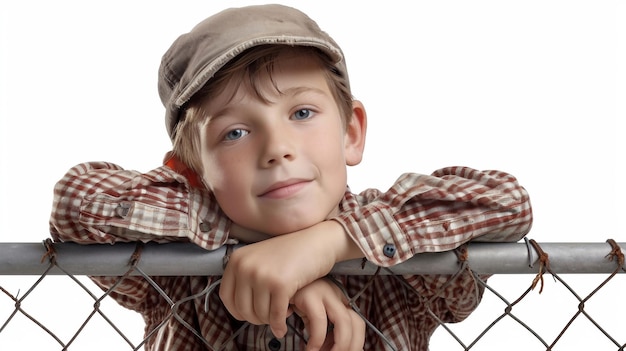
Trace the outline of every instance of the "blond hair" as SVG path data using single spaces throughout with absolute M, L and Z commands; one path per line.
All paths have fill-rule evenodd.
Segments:
M 175 137 L 173 141 L 173 152 L 181 161 L 199 175 L 203 173 L 201 157 L 201 126 L 208 117 L 204 107 L 207 100 L 224 92 L 226 85 L 234 81 L 244 86 L 261 101 L 268 102 L 268 98 L 264 96 L 261 76 L 266 73 L 270 78 L 273 88 L 280 93 L 273 79 L 274 65 L 277 57 L 286 50 L 298 50 L 310 54 L 318 59 L 322 67 L 326 67 L 325 78 L 342 117 L 342 122 L 344 129 L 350 121 L 352 114 L 352 96 L 347 79 L 338 72 L 330 58 L 321 51 L 312 47 L 293 47 L 282 45 L 264 45 L 249 49 L 238 56 L 217 72 L 213 78 L 202 89 L 197 92 L 183 108 L 181 119 L 176 127 Z M 237 89 L 234 89 L 228 101 L 234 98 Z

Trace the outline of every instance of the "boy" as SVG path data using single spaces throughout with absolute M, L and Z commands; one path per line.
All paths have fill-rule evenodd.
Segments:
M 393 266 L 420 252 L 451 250 L 470 240 L 517 241 L 529 231 L 533 219 L 527 193 L 510 174 L 494 171 L 482 172 L 460 166 L 438 170 L 431 176 L 405 173 L 386 194 L 372 189 L 357 195 L 347 189 L 346 166 L 360 163 L 364 146 L 367 120 L 363 104 L 352 97 L 343 53 L 336 43 L 302 12 L 284 6 L 268 5 L 226 10 L 210 17 L 176 40 L 163 57 L 159 75 L 159 92 L 166 111 L 166 125 L 174 150 L 166 155 L 165 165 L 143 175 L 108 163 L 85 163 L 72 168 L 56 186 L 50 230 L 55 239 L 97 244 L 137 240 L 163 242 L 189 240 L 208 250 L 236 242 L 250 243 L 231 254 L 220 284 L 219 296 L 210 294 L 207 312 L 198 298 L 177 306 L 177 316 L 196 329 L 202 339 L 169 314 L 172 307 L 141 277 L 123 280 L 111 294 L 119 303 L 144 315 L 148 350 L 189 350 L 216 349 L 261 350 L 324 349 L 343 350 L 427 350 L 429 337 L 439 324 L 429 311 L 445 322 L 462 321 L 478 304 L 483 291 L 468 271 L 456 276 L 377 276 L 371 283 L 369 277 L 353 276 L 335 277 L 340 286 L 325 278 L 336 262 L 363 257 L 381 266 Z M 200 292 L 221 277 L 153 277 L 175 303 Z M 348 305 L 342 290 L 352 297 L 360 293 L 356 303 L 363 316 L 383 333 L 379 337 Z M 92 277 L 105 290 L 119 282 L 117 277 Z M 327 321 L 333 325 L 327 334 Z

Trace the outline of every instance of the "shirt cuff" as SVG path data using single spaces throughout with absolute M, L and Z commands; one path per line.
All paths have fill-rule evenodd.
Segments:
M 341 214 L 333 219 L 342 225 L 345 230 L 358 246 L 364 254 L 366 259 L 382 267 L 389 267 L 405 261 L 413 256 L 413 252 L 409 244 L 409 239 L 406 233 L 404 233 L 394 217 L 390 208 L 377 204 L 375 205 L 367 205 L 358 209 Z

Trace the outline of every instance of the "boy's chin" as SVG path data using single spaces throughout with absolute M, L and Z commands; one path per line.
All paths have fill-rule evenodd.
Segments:
M 229 233 L 229 237 L 235 238 L 244 243 L 252 243 L 261 241 L 273 237 L 271 235 L 243 227 L 235 223 L 232 223 Z
M 274 237 L 291 233 L 310 227 L 313 224 L 299 223 L 291 223 L 280 226 L 280 228 L 267 228 L 267 230 L 263 231 L 256 230 L 247 228 L 235 223 L 232 223 L 229 233 L 229 237 L 235 238 L 244 243 L 254 243 Z

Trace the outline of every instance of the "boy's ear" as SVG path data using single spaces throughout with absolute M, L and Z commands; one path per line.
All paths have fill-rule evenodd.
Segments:
M 354 100 L 352 104 L 352 117 L 350 123 L 346 126 L 345 143 L 344 143 L 346 163 L 349 166 L 353 166 L 358 164 L 361 162 L 364 150 L 365 144 L 367 125 L 367 115 L 363 104 L 359 100 Z

